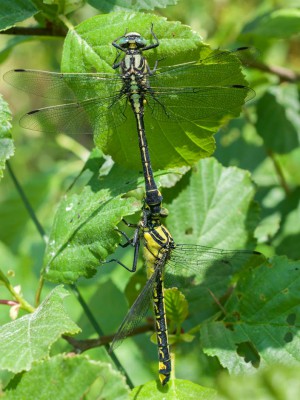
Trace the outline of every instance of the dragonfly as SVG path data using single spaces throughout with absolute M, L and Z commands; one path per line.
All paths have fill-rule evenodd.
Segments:
M 243 84 L 233 84 L 232 72 L 224 66 L 236 63 L 236 55 L 241 57 L 250 50 L 245 47 L 232 51 L 214 51 L 208 56 L 196 61 L 158 68 L 157 60 L 152 70 L 143 53 L 157 48 L 160 43 L 151 25 L 152 42 L 149 44 L 138 32 L 129 32 L 115 39 L 112 44 L 119 52 L 112 66 L 114 73 L 61 73 L 24 69 L 17 69 L 7 72 L 4 76 L 4 80 L 13 86 L 26 92 L 51 99 L 58 99 L 64 103 L 30 111 L 21 118 L 20 125 L 24 128 L 52 133 L 61 132 L 69 134 L 94 133 L 99 132 L 100 136 L 104 132 L 124 124 L 124 133 L 131 119 L 135 118 L 147 195 L 151 196 L 150 188 L 155 186 L 152 176 L 151 164 L 145 131 L 145 117 L 149 126 L 151 121 L 174 123 L 192 122 L 197 125 L 210 124 L 239 109 L 248 100 L 254 96 L 254 91 Z M 153 195 L 157 197 L 157 188 Z M 216 77 L 220 83 L 216 85 Z M 121 54 L 125 55 L 120 61 Z
M 158 351 L 159 369 L 159 378 L 162 385 L 166 385 L 170 379 L 172 367 L 168 337 L 167 318 L 164 299 L 164 287 L 175 287 L 188 290 L 198 287 L 206 299 L 209 293 L 213 293 L 215 299 L 220 291 L 220 298 L 224 294 L 231 279 L 244 268 L 257 266 L 265 261 L 265 257 L 259 252 L 247 250 L 226 250 L 192 244 L 176 244 L 170 232 L 163 223 L 168 214 L 167 210 L 159 203 L 152 205 L 144 202 L 141 219 L 136 225 L 123 220 L 128 227 L 136 228 L 132 240 L 124 232 L 119 231 L 126 239 L 126 243 L 120 245 L 123 247 L 134 246 L 133 263 L 131 269 L 117 259 L 111 259 L 106 262 L 116 262 L 132 273 L 136 271 L 141 244 L 143 249 L 143 256 L 147 272 L 147 280 L 145 285 L 129 310 L 118 330 L 111 345 L 111 351 L 115 350 L 134 330 L 144 319 L 152 302 L 154 312 Z M 219 287 L 220 283 L 221 279 L 221 292 Z

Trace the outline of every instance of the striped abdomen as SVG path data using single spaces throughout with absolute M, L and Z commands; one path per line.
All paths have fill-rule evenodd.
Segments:
M 159 365 L 159 378 L 162 384 L 164 385 L 169 381 L 171 372 L 171 362 L 169 346 L 168 341 L 168 337 L 166 316 L 164 298 L 164 291 L 163 278 L 161 272 L 158 272 L 156 286 L 153 292 L 153 302 L 154 306 L 155 322 L 157 338 L 158 351 Z

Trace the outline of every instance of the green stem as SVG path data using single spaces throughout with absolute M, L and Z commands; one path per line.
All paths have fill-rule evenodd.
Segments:
M 171 359 L 171 382 L 175 380 L 175 352 L 173 349 L 170 353 Z
M 189 330 L 188 332 L 187 330 L 187 333 L 192 335 L 197 333 L 199 332 L 201 328 L 201 324 L 199 324 Z
M 9 161 L 6 162 L 6 163 L 8 171 L 22 200 L 25 207 L 33 222 L 36 227 L 37 230 L 45 243 L 49 242 L 48 241 L 48 237 L 46 234 L 44 229 L 38 220 L 34 211 L 28 199 L 15 174 L 14 173 Z M 38 290 L 35 297 L 36 299 L 36 305 L 38 305 L 39 304 L 40 296 L 44 281 L 42 277 L 40 277 L 39 285 Z
M 272 150 L 267 150 L 267 153 L 269 157 L 270 157 L 272 161 L 276 172 L 279 180 L 280 184 L 284 190 L 287 196 L 288 195 L 290 194 L 290 190 L 284 176 L 281 166 L 276 159 L 275 155 Z
M 12 169 L 9 161 L 6 162 L 6 163 L 8 171 L 19 194 L 23 202 L 25 207 L 31 218 L 36 227 L 44 242 L 47 243 L 48 239 L 48 238 L 42 226 L 39 222 L 34 211 L 17 178 Z
M 40 277 L 38 286 L 35 297 L 35 306 L 38 306 L 40 303 L 40 299 L 43 286 L 44 282 L 44 279 L 42 275 Z
M 60 19 L 69 30 L 73 30 L 74 28 L 74 27 L 71 23 L 66 17 L 66 16 L 61 14 L 58 18 Z
M 16 300 L 19 305 L 20 303 L 20 308 L 30 313 L 34 312 L 35 310 L 35 308 L 28 303 L 14 288 L 7 279 L 4 281 L 3 282 L 4 284 L 8 290 Z
M 104 334 L 97 321 L 94 317 L 88 306 L 83 298 L 80 293 L 77 286 L 73 284 L 74 285 L 70 285 L 70 286 L 74 293 L 77 298 L 78 301 L 85 312 L 85 313 L 91 324 L 99 336 L 104 336 Z M 132 382 L 130 378 L 127 374 L 125 370 L 118 359 L 113 352 L 109 354 L 111 355 L 110 356 L 117 368 L 124 373 L 128 385 L 131 389 L 134 387 Z M 109 352 L 110 348 L 108 344 L 104 344 L 105 348 Z

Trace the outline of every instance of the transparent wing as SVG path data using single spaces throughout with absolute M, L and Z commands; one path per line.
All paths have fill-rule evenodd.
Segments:
M 20 121 L 21 126 L 28 129 L 50 133 L 64 132 L 70 134 L 76 134 L 93 133 L 96 128 L 100 128 L 101 130 L 105 130 L 110 126 L 114 125 L 116 126 L 124 122 L 126 118 L 124 113 L 126 108 L 126 97 L 113 96 L 106 98 L 97 98 L 91 99 L 78 103 L 72 103 L 38 109 L 25 114 Z
M 164 87 L 173 86 L 177 87 L 204 86 L 209 86 L 217 83 L 218 86 L 225 85 L 243 84 L 241 82 L 237 82 L 238 75 L 240 80 L 240 73 L 242 64 L 241 61 L 246 64 L 246 63 L 255 58 L 255 48 L 243 47 L 232 51 L 226 51 L 214 50 L 206 57 L 197 61 L 189 62 L 184 64 L 180 64 L 158 68 L 154 74 L 149 76 L 149 80 L 151 87 Z
M 250 52 L 248 48 L 241 48 L 234 52 L 222 51 L 214 51 L 207 57 L 199 61 L 162 68 L 158 69 L 153 75 L 147 76 L 150 86 L 144 93 L 148 105 L 149 117 L 164 121 L 191 121 L 198 123 L 220 120 L 226 115 L 237 116 L 240 109 L 244 102 L 254 97 L 254 91 L 245 86 L 240 71 L 241 64 L 236 56 Z M 64 101 L 71 101 L 72 103 L 32 111 L 24 116 L 21 120 L 21 126 L 30 129 L 50 132 L 61 131 L 72 134 L 84 132 L 91 133 L 97 126 L 104 130 L 111 124 L 117 126 L 125 121 L 124 112 L 126 105 L 124 101 L 117 101 L 124 88 L 121 76 L 117 74 L 91 73 L 58 73 L 43 71 L 18 69 L 7 72 L 4 76 L 5 80 L 12 85 L 27 92 L 50 98 L 58 98 Z M 78 103 L 74 103 L 74 99 L 78 99 Z
M 222 118 L 226 115 L 235 114 L 245 102 L 249 100 L 255 96 L 255 92 L 251 89 L 242 85 L 233 85 L 231 86 L 192 87 L 173 88 L 175 87 L 153 88 L 153 96 L 147 96 L 147 105 L 153 117 L 161 121 L 191 121 L 199 123 L 205 121 L 214 121 Z
M 147 281 L 143 289 L 137 298 L 124 319 L 121 325 L 112 342 L 110 350 L 113 351 L 122 343 L 126 336 L 130 335 L 134 329 L 134 328 L 138 326 L 146 314 L 148 310 L 151 303 L 153 292 L 159 272 L 159 268 L 156 268 L 155 272 L 152 275 Z
M 154 118 L 162 121 L 173 120 L 182 121 L 207 122 L 221 119 L 226 115 L 238 115 L 242 105 L 251 99 L 255 96 L 255 92 L 246 86 L 246 82 L 241 72 L 241 58 L 246 59 L 251 57 L 252 49 L 248 48 L 241 48 L 233 52 L 225 51 L 214 51 L 207 57 L 198 61 L 166 67 L 160 68 L 152 75 L 148 77 L 149 85 L 151 88 L 147 97 L 147 101 L 150 111 Z
M 95 92 L 99 98 L 106 97 L 111 94 L 112 90 L 119 91 L 123 85 L 121 78 L 118 74 L 94 73 L 59 73 L 35 70 L 15 69 L 4 74 L 4 80 L 8 83 L 17 88 L 26 92 L 39 96 L 54 99 L 60 99 L 64 101 L 74 101 L 74 99 L 84 100 L 95 97 Z
M 190 244 L 178 244 L 172 251 L 166 265 L 166 286 L 171 286 L 175 284 L 181 287 L 191 287 L 195 285 L 201 285 L 201 289 L 208 289 L 212 290 L 222 288 L 226 288 L 226 283 L 228 283 L 234 274 L 240 271 L 244 268 L 257 266 L 266 260 L 262 254 L 254 251 L 242 250 L 226 250 Z

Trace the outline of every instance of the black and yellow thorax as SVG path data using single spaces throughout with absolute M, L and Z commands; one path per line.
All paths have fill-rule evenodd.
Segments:
M 143 239 L 144 243 L 143 250 L 143 256 L 145 260 L 147 268 L 147 273 L 148 277 L 152 275 L 156 267 L 162 258 L 167 259 L 172 250 L 175 246 L 174 241 L 170 233 L 166 227 L 160 222 L 160 217 L 151 216 L 147 220 L 145 225 L 145 221 L 141 221 L 141 227 L 143 234 Z

